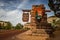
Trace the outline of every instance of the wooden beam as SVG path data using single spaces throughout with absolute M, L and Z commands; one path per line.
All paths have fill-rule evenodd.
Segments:
M 24 12 L 30 12 L 32 10 L 21 10 Z
M 45 12 L 51 12 L 51 10 L 45 10 Z

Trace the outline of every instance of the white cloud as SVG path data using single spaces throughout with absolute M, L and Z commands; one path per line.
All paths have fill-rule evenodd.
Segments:
M 19 12 L 19 10 L 11 10 L 13 11 L 8 11 L 7 13 L 8 17 L 9 15 L 13 15 Z
M 28 2 L 28 0 L 24 0 L 21 4 L 17 6 L 17 9 L 24 8 Z
M 0 9 L 0 18 L 5 15 L 6 15 L 6 11 L 4 9 Z
M 4 18 L 0 18 L 0 20 L 9 21 L 14 25 L 16 25 L 18 23 L 24 24 L 26 23 L 22 21 L 22 11 L 18 9 L 22 8 L 23 9 L 26 5 L 28 1 L 29 0 L 24 0 L 22 3 L 17 6 L 16 5 L 17 9 L 10 11 L 12 10 L 8 11 L 4 10 L 5 9 L 0 9 L 0 16 L 3 15 L 7 17 L 5 17 L 1 16 Z M 1 6 L 4 6 L 4 4 L 1 4 Z M 11 4 L 13 4 L 12 2 Z M 15 4 L 14 3 L 14 5 L 15 5 Z M 9 9 L 8 8 L 8 10 L 9 10 Z
M 13 25 L 16 25 L 19 21 L 21 24 L 22 20 L 22 12 L 18 10 L 15 10 L 7 12 L 7 18 L 11 23 L 12 21 Z
M 9 21 L 14 25 L 16 25 L 18 23 L 24 24 L 24 22 L 22 20 L 22 11 L 15 9 L 17 10 L 10 11 L 6 11 L 2 9 L 0 9 L 0 17 L 2 15 L 7 16 L 5 17 L 2 16 L 0 19 L 1 20 L 5 21 Z
M 4 6 L 4 3 L 2 2 L 0 2 L 0 6 Z

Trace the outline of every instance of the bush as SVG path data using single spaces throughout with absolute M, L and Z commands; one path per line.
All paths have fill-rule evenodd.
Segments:
M 22 26 L 20 23 L 18 23 L 15 28 L 16 29 L 22 29 L 23 28 L 23 24 Z
M 4 29 L 8 30 L 12 28 L 12 24 L 9 22 L 8 21 L 6 26 L 1 26 L 0 29 Z

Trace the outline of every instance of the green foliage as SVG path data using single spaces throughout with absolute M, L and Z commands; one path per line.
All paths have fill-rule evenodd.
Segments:
M 15 30 L 15 26 L 12 26 L 11 29 L 14 30 Z
M 31 28 L 26 27 L 23 29 L 28 30 Z
M 48 4 L 51 10 L 55 11 L 54 8 L 55 10 L 53 0 L 48 0 L 49 3 Z
M 36 19 L 41 19 L 42 18 L 41 15 L 39 17 L 37 10 L 36 13 Z
M 16 29 L 22 29 L 23 27 L 23 25 L 19 23 L 18 23 L 15 28 Z
M 53 20 L 53 22 L 51 24 L 54 29 L 60 29 L 60 18 L 59 20 L 55 21 L 57 20 Z
M 0 25 L 0 29 L 5 29 L 5 27 L 1 26 Z
M 60 18 L 57 22 L 56 20 L 56 26 L 60 27 Z
M 57 27 L 56 26 L 55 20 L 53 20 L 53 23 L 52 21 L 51 25 L 53 29 L 53 31 L 55 31 Z
M 6 26 L 2 25 L 4 26 L 0 26 L 0 30 L 1 29 L 5 30 L 3 29 L 7 30 L 11 30 L 18 29 L 22 29 L 23 27 L 24 26 L 19 23 L 15 26 L 11 26 L 13 25 L 9 22 L 8 21 Z
M 12 24 L 9 22 L 8 21 L 6 26 L 2 25 L 4 26 L 0 26 L 0 29 L 3 29 L 8 30 L 12 28 Z
M 12 24 L 9 22 L 7 22 L 7 26 L 6 24 L 5 29 L 9 29 L 8 30 L 12 28 Z
M 50 8 L 50 9 L 54 11 L 55 16 L 60 18 L 60 13 L 56 13 L 59 9 L 60 4 L 57 2 L 60 2 L 60 0 L 54 0 L 57 1 L 55 4 L 53 0 L 48 0 L 48 5 Z M 56 4 L 58 6 L 55 7 Z M 58 3 L 59 4 L 57 4 L 57 3 Z M 57 7 L 58 7 L 58 8 L 57 9 Z

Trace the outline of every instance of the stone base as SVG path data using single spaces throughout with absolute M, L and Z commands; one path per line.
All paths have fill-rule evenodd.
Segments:
M 20 34 L 17 36 L 16 37 L 17 39 L 22 40 L 49 40 L 49 36 L 48 38 L 44 33 L 43 37 L 42 35 L 38 36 L 35 36 L 38 34 L 33 35 L 35 34 L 33 32 L 31 36 L 30 34 L 31 30 L 29 30 L 25 32 Z M 27 33 L 28 33 L 28 34 L 27 35 Z
M 50 36 L 46 33 L 45 29 L 36 29 L 36 31 L 32 32 L 32 35 L 36 36 L 40 36 L 44 37 L 45 36 L 49 37 Z
M 33 33 L 32 36 L 38 36 L 45 37 L 49 37 L 49 35 L 47 34 L 37 34 Z
M 46 34 L 46 33 L 45 29 L 35 29 L 35 33 L 33 30 L 32 33 L 42 34 Z

